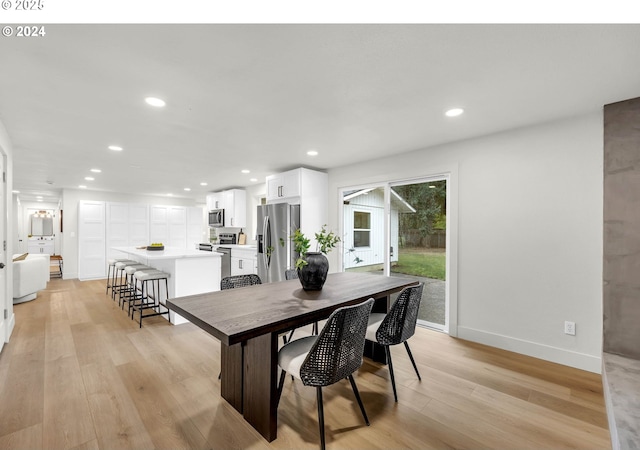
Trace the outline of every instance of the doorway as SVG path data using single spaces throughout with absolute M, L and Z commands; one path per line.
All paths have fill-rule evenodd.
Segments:
M 12 301 L 7 294 L 7 267 L 8 261 L 6 249 L 7 235 L 7 224 L 6 219 L 7 215 L 6 186 L 6 174 L 5 170 L 6 164 L 6 158 L 0 147 L 0 171 L 2 174 L 2 181 L 0 184 L 0 241 L 3 241 L 0 245 L 0 309 L 3 309 L 0 312 L 0 351 L 9 337 L 8 313 L 12 311 L 9 307 L 9 301 Z
M 343 245 L 342 266 L 344 271 L 364 272 L 413 278 L 422 281 L 425 285 L 419 313 L 418 324 L 449 333 L 449 291 L 450 251 L 448 243 L 450 239 L 448 214 L 449 202 L 449 175 L 442 175 L 408 181 L 402 181 L 345 189 L 341 190 L 342 202 Z

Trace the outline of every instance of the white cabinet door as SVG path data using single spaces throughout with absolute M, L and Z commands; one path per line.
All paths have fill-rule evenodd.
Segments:
M 149 235 L 149 206 L 142 204 L 140 205 L 129 205 L 129 221 L 128 225 L 129 235 L 129 246 L 141 246 L 150 244 Z
M 203 208 L 199 207 L 188 207 L 186 212 L 187 214 L 187 221 L 186 225 L 187 231 L 187 248 L 196 248 L 199 243 L 208 241 L 208 235 L 204 235 L 207 230 Z
M 187 244 L 187 216 L 185 207 L 172 206 L 168 208 L 169 226 L 169 239 L 167 245 L 171 247 L 186 248 Z
M 246 191 L 239 189 L 231 189 L 233 190 L 224 191 L 225 219 L 225 227 L 236 227 L 242 228 L 246 227 Z
M 46 242 L 45 240 L 45 244 L 43 247 L 43 253 L 51 255 L 55 254 L 55 245 L 53 240 L 47 240 Z
M 105 246 L 106 242 L 105 227 L 106 222 L 105 215 L 105 202 L 80 201 L 78 209 L 78 277 L 81 281 L 89 279 L 104 278 L 106 275 L 106 261 Z
M 267 201 L 273 203 L 277 203 L 293 197 L 299 197 L 301 194 L 301 180 L 300 182 L 301 173 L 300 169 L 297 169 L 270 176 L 266 178 L 267 188 Z
M 231 276 L 239 275 L 252 274 L 257 274 L 257 268 L 256 259 L 250 258 L 235 257 L 231 256 Z
M 257 260 L 256 249 L 236 248 L 232 248 L 231 253 L 231 275 L 252 274 L 257 274 Z
M 28 241 L 27 252 L 33 254 L 46 254 L 53 255 L 55 246 L 54 245 L 54 241 L 49 239 L 50 240 L 42 240 Z
M 209 211 L 217 209 L 224 209 L 224 197 L 222 192 L 216 192 L 208 194 L 207 195 L 206 199 L 207 203 L 207 207 Z
M 154 206 L 156 205 L 150 207 L 149 214 L 149 243 L 162 243 L 168 246 L 169 236 L 169 231 L 168 206 Z
M 124 247 L 129 246 L 129 205 L 125 203 L 106 203 L 106 259 L 122 257 L 121 253 L 113 250 L 112 247 Z

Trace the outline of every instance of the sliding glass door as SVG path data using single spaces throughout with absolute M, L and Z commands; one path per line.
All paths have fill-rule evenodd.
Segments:
M 447 242 L 449 237 L 447 223 L 448 187 L 448 176 L 444 175 L 406 182 L 391 182 L 380 185 L 342 190 L 343 210 L 343 270 L 356 271 L 415 278 L 425 284 L 419 315 L 419 324 L 448 332 L 448 286 L 447 282 L 448 262 Z
M 419 313 L 419 320 L 423 325 L 443 330 L 447 328 L 447 303 L 446 299 L 447 261 L 446 243 L 447 239 L 446 213 L 447 197 L 447 179 L 435 179 L 399 184 L 391 184 L 391 239 L 398 239 L 397 258 L 391 260 L 390 271 L 392 275 L 413 277 L 418 279 L 424 283 L 423 298 Z M 397 219 L 393 216 L 397 210 Z M 394 208 L 394 201 L 398 205 Z

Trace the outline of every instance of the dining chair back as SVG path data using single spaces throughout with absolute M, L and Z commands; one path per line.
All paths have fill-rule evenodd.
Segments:
M 255 274 L 244 274 L 242 275 L 238 275 L 226 277 L 221 280 L 220 286 L 221 290 L 232 289 L 254 285 L 263 284 L 259 276 Z
M 285 272 L 285 279 L 288 280 L 297 279 L 299 278 L 298 273 L 296 269 L 286 269 Z
M 419 309 L 422 297 L 424 283 L 421 283 L 416 286 L 407 287 L 400 293 L 397 299 L 393 304 L 376 331 L 376 339 L 379 344 L 386 345 L 397 345 L 406 341 L 415 334 Z
M 345 378 L 349 380 L 366 424 L 369 425 L 369 421 L 352 374 L 362 365 L 365 336 L 369 317 L 374 300 L 370 299 L 360 304 L 337 309 L 330 316 L 325 325 L 317 336 L 309 336 L 289 342 L 278 353 L 278 363 L 282 370 L 277 394 L 281 395 L 287 372 L 302 381 L 303 385 L 316 387 L 321 448 L 325 449 L 324 417 L 322 395 L 322 387 L 331 385 Z
M 403 343 L 419 380 L 421 377 L 407 341 L 415 332 L 424 283 L 419 284 L 405 288 L 400 294 L 387 313 L 374 313 L 370 315 L 366 335 L 366 339 L 384 346 L 390 373 L 395 402 L 398 402 L 393 365 L 389 346 Z

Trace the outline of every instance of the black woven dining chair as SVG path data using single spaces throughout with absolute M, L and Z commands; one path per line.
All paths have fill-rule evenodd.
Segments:
M 398 401 L 392 361 L 391 357 L 390 346 L 403 343 L 419 380 L 422 380 L 407 341 L 413 334 L 414 336 L 424 283 L 419 283 L 418 285 L 405 288 L 399 295 L 397 299 L 391 307 L 388 313 L 373 313 L 370 315 L 366 335 L 366 339 L 377 343 L 384 346 L 387 358 L 395 401 Z
M 242 275 L 238 275 L 226 277 L 221 280 L 220 286 L 221 290 L 231 289 L 249 286 L 253 285 L 262 284 L 262 282 L 259 276 L 255 274 L 244 274 Z
M 352 374 L 362 365 L 365 336 L 368 320 L 374 300 L 370 299 L 357 305 L 339 308 L 332 313 L 320 333 L 316 336 L 310 336 L 291 341 L 281 348 L 278 354 L 278 364 L 282 370 L 278 388 L 278 402 L 282 393 L 285 378 L 287 373 L 301 380 L 303 385 L 316 387 L 319 427 L 321 442 L 321 448 L 325 450 L 324 416 L 322 394 L 322 387 L 331 385 L 345 378 L 349 380 L 366 424 L 369 427 L 369 421 Z
M 285 279 L 288 280 L 298 279 L 299 277 L 296 269 L 286 269 L 285 272 Z

